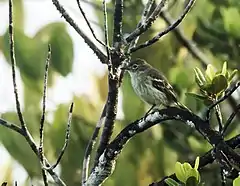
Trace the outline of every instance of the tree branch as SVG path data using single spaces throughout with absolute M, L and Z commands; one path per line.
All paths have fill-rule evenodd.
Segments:
M 215 157 L 214 149 L 212 149 L 210 150 L 200 157 L 199 165 L 198 170 L 200 170 L 207 165 L 213 163 L 215 159 L 214 155 Z M 238 135 L 226 141 L 226 144 L 232 148 L 234 149 L 237 148 L 240 142 L 240 135 Z M 165 181 L 167 178 L 171 178 L 177 181 L 176 175 L 174 174 L 172 174 L 172 175 L 164 177 L 163 179 L 157 182 L 155 182 L 149 185 L 150 186 L 167 186 L 167 183 L 166 185 Z M 189 163 L 192 164 L 190 165 L 194 166 L 195 162 L 193 161 Z
M 45 167 L 46 170 L 54 170 L 59 163 L 60 163 L 62 156 L 63 156 L 66 149 L 68 145 L 70 136 L 70 129 L 72 117 L 73 109 L 74 104 L 72 103 L 71 103 L 69 111 L 69 114 L 67 124 L 66 132 L 65 137 L 65 141 L 63 146 L 61 150 L 57 160 L 56 163 L 51 166 Z
M 235 110 L 230 116 L 226 122 L 223 129 L 222 134 L 225 135 L 225 134 L 227 130 L 227 129 L 232 122 L 235 116 L 236 116 L 240 109 L 240 104 L 238 104 L 236 109 Z
M 206 113 L 206 120 L 208 120 L 209 122 L 210 118 L 210 111 L 217 105 L 226 99 L 240 86 L 240 82 L 237 82 L 233 87 L 228 89 L 228 90 L 225 91 L 225 95 L 214 103 L 208 107 L 208 109 Z
M 102 113 L 98 122 L 97 123 L 94 131 L 91 138 L 88 143 L 86 148 L 83 161 L 82 176 L 82 184 L 83 186 L 88 177 L 88 172 L 91 153 L 94 146 L 96 142 L 96 140 L 99 134 L 99 132 L 102 126 L 103 121 L 106 116 L 106 103 L 103 109 Z
M 5 120 L 0 118 L 0 125 L 1 125 L 10 129 L 18 133 L 19 133 L 19 134 L 24 136 L 25 134 L 22 129 L 18 126 Z
M 104 151 L 109 142 L 110 139 L 113 132 L 114 124 L 116 117 L 117 112 L 118 94 L 118 80 L 116 80 L 109 78 L 108 83 L 110 84 L 108 85 L 109 89 L 108 96 L 106 104 L 106 119 L 105 119 L 103 131 L 100 140 L 100 142 L 95 159 L 94 168 L 98 163 L 99 159 L 101 155 Z
M 22 114 L 19 98 L 17 85 L 16 80 L 16 69 L 15 71 L 16 65 L 15 55 L 14 40 L 13 17 L 13 7 L 12 0 L 9 0 L 9 37 L 10 51 L 10 55 L 12 71 L 12 76 L 13 84 L 15 99 L 16 108 L 18 116 L 21 126 L 21 127 L 23 131 L 27 131 L 27 130 L 23 115 Z
M 51 58 L 51 48 L 49 44 L 48 49 L 48 53 L 45 66 L 44 83 L 43 94 L 42 111 L 42 116 L 40 122 L 40 130 L 39 128 L 40 136 L 39 153 L 39 155 L 40 161 L 43 166 L 45 166 L 43 158 L 44 152 L 44 124 L 45 120 L 46 104 L 46 98 L 47 92 L 48 78 L 49 62 Z M 44 169 L 42 167 L 42 172 L 43 178 L 45 185 L 48 185 L 48 182 L 46 173 Z
M 107 64 L 107 58 L 105 54 L 103 54 L 103 52 L 89 39 L 77 25 L 74 21 L 69 15 L 63 7 L 59 2 L 58 0 L 52 0 L 53 3 L 57 9 L 68 23 L 72 26 L 77 33 L 82 37 L 85 42 L 93 51 L 102 63 Z
M 118 48 L 118 44 L 122 42 L 122 27 L 123 11 L 123 0 L 116 0 L 115 3 L 114 20 L 114 25 L 113 42 L 113 46 L 117 48 Z
M 193 41 L 186 38 L 182 31 L 179 27 L 175 27 L 175 29 L 173 29 L 173 33 L 174 33 L 176 37 L 183 46 L 185 46 L 192 55 L 194 57 L 199 60 L 203 68 L 206 68 L 208 63 L 209 65 L 210 63 L 210 62 L 208 58 L 201 52 Z M 160 15 L 163 19 L 169 26 L 173 24 L 173 19 L 171 18 L 169 13 L 165 11 L 162 11 Z
M 92 27 L 91 26 L 91 25 L 86 16 L 85 13 L 82 8 L 79 0 L 77 0 L 77 3 L 81 13 L 84 18 L 84 19 L 88 26 L 93 36 L 96 40 L 97 42 L 103 46 L 105 46 L 105 44 L 97 38 Z
M 148 0 L 148 1 L 145 6 L 143 11 L 142 14 L 141 18 L 137 25 L 137 28 L 141 27 L 142 25 L 146 24 L 146 20 L 148 15 L 149 15 L 151 8 L 154 2 L 154 0 Z M 130 49 L 136 46 L 137 42 L 138 42 L 139 36 L 136 37 L 136 38 L 132 40 L 128 49 L 128 52 L 130 52 Z
M 161 0 L 161 1 L 158 5 L 153 12 L 145 22 L 145 23 L 141 25 L 142 26 L 136 28 L 126 39 L 126 42 L 130 43 L 132 41 L 139 36 L 145 32 L 152 26 L 153 22 L 157 19 L 159 15 L 162 10 L 162 9 L 165 5 L 167 0 Z M 130 51 L 131 53 L 131 50 Z
M 122 48 L 121 50 L 122 44 L 122 24 L 123 4 L 123 0 L 116 0 L 115 2 L 114 23 L 113 44 L 115 50 L 114 51 L 111 55 L 112 65 L 109 72 L 108 79 L 108 85 L 109 89 L 108 92 L 108 96 L 106 104 L 106 117 L 102 134 L 100 139 L 100 143 L 97 152 L 94 163 L 94 167 L 98 164 L 100 156 L 104 151 L 110 140 L 111 136 L 113 132 L 114 124 L 116 117 L 117 112 L 118 94 L 118 89 L 120 85 L 119 81 L 119 77 L 118 70 L 119 72 L 119 67 L 123 59 L 121 59 L 122 55 Z
M 176 28 L 182 21 L 187 14 L 190 10 L 191 8 L 194 4 L 196 0 L 190 0 L 188 3 L 188 4 L 185 8 L 183 12 L 178 19 L 174 22 L 168 27 L 163 31 L 158 33 L 155 37 L 150 40 L 146 41 L 145 43 L 141 44 L 140 45 L 130 49 L 130 53 L 136 52 L 138 50 L 149 46 L 153 44 L 159 40 L 160 38 L 168 33 L 172 30 Z
M 229 161 L 236 166 L 239 167 L 240 158 L 224 141 L 221 135 L 217 132 L 211 129 L 209 123 L 196 115 L 186 110 L 184 110 L 174 107 L 169 107 L 169 108 L 153 111 L 155 112 L 150 113 L 145 117 L 130 124 L 120 132 L 120 134 L 109 144 L 104 152 L 100 157 L 98 163 L 92 171 L 85 185 L 92 184 L 101 184 L 113 172 L 116 158 L 120 153 L 125 145 L 133 136 L 146 130 L 151 127 L 164 121 L 171 120 L 176 120 L 181 121 L 192 127 L 194 127 L 203 137 L 207 139 L 212 146 L 215 147 L 215 152 L 218 153 L 220 152 L 227 156 Z M 219 162 L 223 163 L 222 162 L 223 157 L 218 156 Z
M 107 53 L 108 63 L 108 69 L 109 73 L 113 76 L 113 67 L 112 63 L 110 50 L 109 47 L 109 41 L 108 28 L 107 15 L 107 11 L 106 2 L 107 1 L 103 0 L 103 5 L 104 21 L 104 28 L 105 44 Z
M 12 0 L 9 0 L 9 36 L 10 52 L 10 56 L 12 69 L 13 83 L 15 97 L 17 113 L 21 124 L 21 128 L 20 128 L 16 125 L 9 123 L 8 122 L 1 119 L 0 121 L 1 125 L 5 126 L 17 132 L 23 136 L 25 136 L 24 137 L 31 148 L 38 157 L 39 157 L 39 152 L 37 146 L 34 141 L 33 138 L 29 132 L 26 125 L 21 111 L 20 104 L 18 96 L 18 93 L 16 79 L 15 65 L 16 66 L 15 57 L 14 38 L 13 18 L 12 20 L 13 13 L 13 7 Z M 61 186 L 65 186 L 65 184 L 58 176 L 53 170 L 49 171 L 48 171 L 56 183 Z M 43 158 L 47 166 L 49 165 L 49 164 L 45 158 L 44 156 Z M 44 175 L 42 176 L 47 176 L 43 173 Z

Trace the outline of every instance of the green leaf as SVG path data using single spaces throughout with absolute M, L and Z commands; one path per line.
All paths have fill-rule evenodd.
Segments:
M 240 17 L 239 8 L 237 7 L 232 7 L 226 8 L 221 7 L 220 9 L 220 13 L 221 12 L 223 16 L 224 28 L 225 28 L 227 32 L 236 37 L 239 37 L 240 35 L 239 31 L 240 29 L 240 25 L 239 21 L 236 20 L 237 17 Z
M 196 169 L 197 170 L 199 166 L 200 158 L 198 156 L 195 161 L 195 164 L 194 169 Z
M 189 163 L 185 162 L 184 164 L 183 162 L 183 167 L 186 172 L 192 169 L 191 165 Z
M 39 176 L 41 176 L 41 172 L 39 168 L 39 160 L 37 156 L 33 152 L 31 148 L 27 142 L 24 137 L 13 131 L 6 128 L 1 127 L 0 130 L 0 140 L 1 142 L 7 150 L 8 152 L 18 163 L 22 165 L 27 172 L 30 177 Z M 12 112 L 8 112 L 1 115 L 1 117 L 16 124 L 19 124 L 19 120 L 16 113 Z M 38 127 L 38 121 L 34 120 L 34 124 L 32 122 L 33 120 L 29 119 L 29 115 L 25 113 L 23 113 L 26 118 L 28 118 L 29 123 L 28 124 L 28 129 L 29 129 L 31 134 L 33 134 L 31 129 L 30 129 L 35 123 L 35 129 L 39 128 Z
M 233 70 L 228 79 L 229 84 L 237 73 L 239 71 L 236 69 L 234 70 Z
M 203 74 L 200 69 L 196 67 L 194 70 L 195 74 L 195 77 L 196 83 L 200 86 L 198 87 L 202 87 L 206 82 L 206 80 Z
M 174 180 L 172 178 L 168 178 L 164 180 L 166 184 L 168 184 L 170 186 L 177 186 L 181 185 L 179 184 Z
M 190 96 L 197 99 L 201 101 L 205 101 L 203 100 L 209 99 L 205 96 L 194 93 L 193 93 L 188 92 L 184 94 L 187 96 Z
M 15 36 L 14 34 L 15 42 L 15 46 L 16 64 L 22 74 L 33 81 L 38 81 L 43 79 L 45 63 L 47 51 L 47 45 L 44 45 L 40 40 L 34 39 L 31 38 L 24 34 L 24 32 L 18 29 L 15 29 Z M 10 59 L 9 50 L 9 42 L 8 31 L 4 34 L 3 43 L 3 52 L 5 57 L 9 63 L 11 63 Z
M 191 177 L 195 177 L 197 182 L 198 182 L 201 180 L 199 179 L 200 177 L 198 170 L 197 170 L 193 168 L 192 168 L 190 169 L 189 170 L 187 175 L 187 179 Z
M 180 162 L 176 162 L 175 167 L 175 172 L 176 176 L 178 179 L 180 181 L 184 183 L 186 183 L 187 178 L 186 175 L 186 171 L 183 166 Z
M 51 44 L 52 51 L 51 62 L 53 68 L 63 76 L 67 76 L 72 70 L 73 58 L 73 43 L 71 38 L 66 29 L 66 25 L 62 23 L 51 23 L 41 29 L 35 36 L 35 38 L 37 38 L 43 41 L 43 42 Z
M 238 176 L 235 180 L 234 178 L 233 185 L 234 186 L 239 186 L 240 184 L 240 176 Z
M 221 74 L 216 76 L 215 76 L 212 81 L 211 93 L 212 92 L 214 94 L 218 94 L 225 90 L 228 86 L 228 82 L 225 76 Z
M 215 73 L 214 67 L 210 64 L 208 64 L 207 67 L 205 74 L 206 74 L 206 78 L 208 82 L 211 82 L 214 77 Z
M 24 28 L 24 12 L 25 14 L 23 2 L 22 0 L 14 0 L 13 3 L 13 17 L 14 25 L 15 25 L 14 27 L 18 29 L 23 30 Z
M 222 69 L 222 73 L 225 77 L 227 74 L 227 62 L 224 62 Z

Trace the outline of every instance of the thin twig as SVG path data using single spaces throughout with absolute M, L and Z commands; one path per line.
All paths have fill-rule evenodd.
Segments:
M 69 113 L 67 125 L 66 131 L 65 140 L 63 147 L 61 150 L 61 151 L 56 162 L 56 163 L 49 167 L 50 166 L 44 168 L 47 170 L 51 170 L 55 169 L 58 164 L 59 164 L 64 153 L 68 145 L 70 136 L 70 129 L 72 117 L 74 103 L 71 103 L 69 111 Z
M 32 136 L 29 134 L 27 134 L 22 130 L 23 129 L 14 124 L 0 118 L 0 125 L 1 125 L 10 129 L 18 133 L 24 137 L 28 143 L 35 154 L 39 157 L 39 154 L 38 149 L 36 145 L 33 140 Z M 61 186 L 65 186 L 65 184 L 58 176 L 53 170 L 48 170 L 49 174 L 51 175 L 55 182 L 56 183 Z M 50 166 L 50 165 L 45 157 L 44 158 L 44 159 L 46 166 Z
M 235 110 L 230 116 L 226 122 L 222 131 L 222 133 L 224 136 L 229 126 L 232 122 L 232 121 L 239 111 L 240 109 L 240 104 L 238 104 L 236 109 Z
M 0 118 L 0 125 L 1 125 L 10 129 L 18 133 L 19 133 L 19 134 L 24 136 L 25 134 L 23 130 L 18 126 L 5 120 Z
M 52 0 L 53 3 L 57 9 L 68 23 L 72 26 L 77 33 L 83 38 L 85 42 L 93 51 L 100 60 L 102 63 L 107 64 L 108 60 L 104 53 L 87 37 L 74 21 L 70 16 L 59 2 L 58 0 Z
M 216 105 L 215 110 L 215 114 L 218 122 L 219 128 L 219 132 L 221 132 L 223 127 L 222 124 L 222 115 L 220 107 L 220 105 Z
M 89 164 L 90 160 L 91 153 L 94 146 L 96 142 L 96 140 L 99 134 L 99 132 L 102 126 L 104 118 L 105 118 L 106 114 L 106 105 L 107 105 L 106 103 L 103 109 L 102 113 L 99 120 L 96 125 L 95 129 L 87 145 L 84 156 L 82 172 L 82 184 L 83 186 L 88 177 Z
M 84 19 L 88 26 L 93 36 L 96 40 L 97 42 L 103 46 L 105 46 L 105 44 L 97 38 L 92 27 L 91 26 L 91 25 L 87 18 L 85 13 L 82 8 L 79 0 L 77 0 L 77 3 L 81 13 L 84 18 Z
M 46 105 L 47 87 L 48 82 L 48 78 L 49 62 L 51 58 L 51 48 L 49 44 L 48 46 L 48 53 L 45 66 L 44 82 L 43 95 L 42 110 L 42 114 L 40 122 L 40 130 L 39 128 L 40 136 L 39 152 L 39 156 L 41 163 L 41 165 L 45 166 L 43 157 L 44 153 L 43 143 L 44 141 L 44 125 L 45 119 Z M 48 182 L 45 170 L 42 167 L 42 173 L 45 186 L 46 185 L 48 185 Z
M 194 4 L 196 0 L 190 0 L 188 4 L 181 15 L 180 14 L 179 18 L 163 31 L 158 33 L 157 35 L 150 40 L 146 41 L 145 43 L 141 44 L 140 45 L 135 47 L 130 50 L 131 53 L 135 52 L 140 49 L 147 47 L 153 44 L 159 40 L 160 38 L 168 33 L 172 30 L 176 28 L 182 21 L 187 14 L 190 10 L 191 8 Z
M 175 27 L 175 29 L 173 31 L 176 37 L 183 46 L 185 46 L 192 55 L 194 57 L 199 60 L 203 68 L 206 68 L 208 63 L 209 64 L 210 64 L 210 60 L 207 57 L 196 45 L 192 40 L 187 39 L 187 38 L 182 31 L 180 27 Z M 160 15 L 169 26 L 172 25 L 173 20 L 168 12 L 164 11 L 162 11 Z
M 104 31 L 105 43 L 105 47 L 107 52 L 108 64 L 108 68 L 109 72 L 113 75 L 112 64 L 111 56 L 109 48 L 109 44 L 108 31 L 107 13 L 106 1 L 104 0 L 103 1 L 103 5 L 104 21 Z
M 148 1 L 145 6 L 140 20 L 137 25 L 137 28 L 144 24 L 146 24 L 146 19 L 149 13 L 154 2 L 154 0 L 148 0 Z M 128 52 L 130 52 L 130 49 L 136 46 L 137 42 L 138 42 L 139 36 L 136 37 L 136 38 L 132 40 L 129 47 Z
M 162 9 L 165 5 L 167 0 L 161 0 L 161 1 L 158 5 L 153 12 L 146 21 L 144 25 L 143 23 L 140 27 L 138 27 L 126 38 L 126 42 L 128 42 L 128 43 L 135 39 L 135 38 L 139 36 L 148 30 L 156 19 L 157 19 L 159 15 L 162 10 Z
M 13 82 L 15 98 L 16 102 L 16 106 L 19 119 L 19 120 L 21 124 L 21 128 L 20 128 L 13 124 L 7 122 L 1 119 L 0 122 L 0 124 L 9 128 L 17 132 L 23 136 L 26 140 L 29 145 L 35 154 L 39 157 L 39 152 L 37 146 L 34 141 L 33 138 L 29 132 L 24 121 L 24 119 L 21 111 L 20 106 L 18 95 L 16 80 L 15 68 L 16 64 L 15 59 L 14 38 L 13 26 L 13 22 L 12 15 L 13 17 L 12 4 L 12 0 L 9 0 L 9 35 L 10 51 L 10 55 L 12 66 L 12 70 Z M 48 171 L 52 177 L 55 182 L 56 183 L 61 186 L 65 186 L 65 184 L 52 169 Z M 49 164 L 45 157 L 44 158 L 45 163 L 48 167 Z
M 10 51 L 10 55 L 12 71 L 13 84 L 15 97 L 16 108 L 18 116 L 21 125 L 21 129 L 22 127 L 23 131 L 25 131 L 27 130 L 23 115 L 22 114 L 21 108 L 19 100 L 18 90 L 16 80 L 16 65 L 15 54 L 14 41 L 14 37 L 13 20 L 13 7 L 12 0 L 9 0 L 9 37 Z
M 235 86 L 231 88 L 226 91 L 225 90 L 225 95 L 214 103 L 208 107 L 206 114 L 206 120 L 209 121 L 210 119 L 210 112 L 216 105 L 220 103 L 226 99 L 240 86 L 240 82 L 238 82 L 234 85 Z

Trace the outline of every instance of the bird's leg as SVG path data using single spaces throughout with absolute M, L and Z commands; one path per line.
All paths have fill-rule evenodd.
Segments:
M 153 109 L 156 105 L 155 104 L 151 106 L 151 107 L 146 113 L 144 117 L 145 119 L 146 117 Z

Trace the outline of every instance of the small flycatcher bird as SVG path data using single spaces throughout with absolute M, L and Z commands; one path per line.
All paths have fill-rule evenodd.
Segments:
M 168 82 L 166 78 L 156 69 L 147 63 L 142 59 L 136 59 L 132 61 L 125 67 L 123 67 L 130 75 L 131 79 L 131 83 L 133 88 L 136 93 L 142 100 L 150 105 L 152 105 L 151 109 L 147 112 L 147 114 L 156 106 L 157 106 L 164 105 L 162 106 L 168 107 L 172 105 L 176 105 L 180 107 L 180 108 L 187 109 L 186 106 L 182 105 L 177 99 L 176 95 L 172 87 Z

